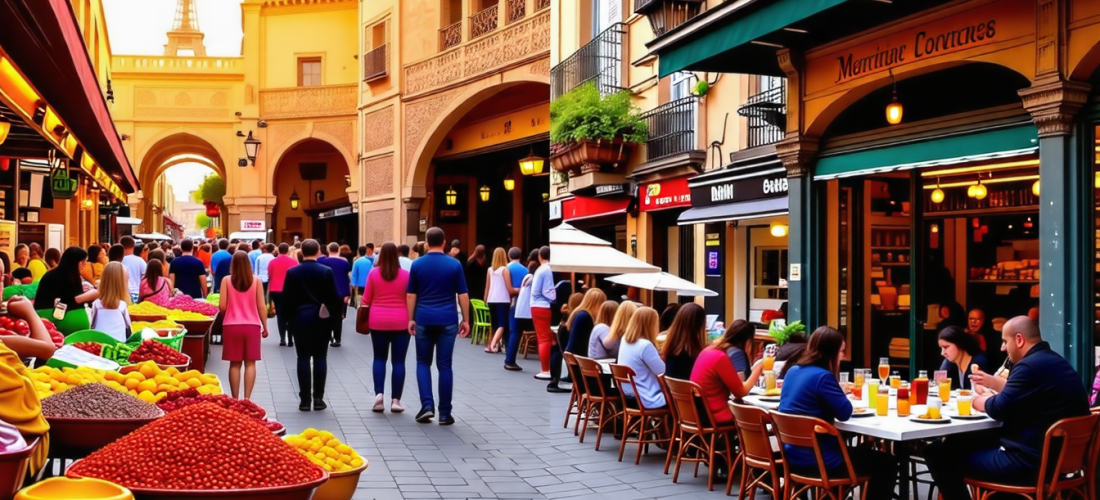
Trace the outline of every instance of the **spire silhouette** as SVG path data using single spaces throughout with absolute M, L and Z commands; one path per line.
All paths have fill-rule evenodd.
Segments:
M 185 55 L 193 55 L 197 57 L 206 57 L 205 47 L 203 43 L 204 34 L 199 30 L 198 18 L 195 0 L 178 0 L 172 28 L 167 34 L 169 43 L 165 45 L 165 56 L 179 56 L 181 51 L 188 51 L 192 54 L 182 54 Z

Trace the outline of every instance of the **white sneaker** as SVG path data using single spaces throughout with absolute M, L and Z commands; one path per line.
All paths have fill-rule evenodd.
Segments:
M 372 410 L 374 412 L 384 412 L 384 394 L 377 394 L 375 400 Z
M 391 403 L 391 413 L 400 413 L 404 411 L 404 409 L 399 399 L 393 399 Z

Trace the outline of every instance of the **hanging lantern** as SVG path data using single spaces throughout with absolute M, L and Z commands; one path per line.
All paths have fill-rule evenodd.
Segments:
M 289 199 L 292 210 L 298 210 L 300 203 L 300 198 L 296 191 L 295 187 Z
M 1032 186 L 1032 192 L 1036 197 L 1040 196 L 1040 181 L 1036 180 Z M 1099 189 L 1100 187 L 1100 176 L 1098 176 L 1094 182 Z
M 945 196 L 944 193 L 940 187 L 940 182 L 938 178 L 936 188 L 931 195 L 931 201 L 934 203 L 941 203 L 944 199 Z
M 520 168 L 523 175 L 536 175 L 542 173 L 545 161 L 544 159 L 538 156 L 534 155 L 532 146 L 530 154 L 519 161 Z
M 453 206 L 457 204 L 457 192 L 453 189 L 453 185 L 446 190 L 445 195 L 445 202 L 447 206 Z
M 892 125 L 899 124 L 902 120 L 904 110 L 902 104 L 898 101 L 896 87 L 896 80 L 893 75 L 891 69 L 890 74 L 893 84 L 892 99 L 886 108 L 886 114 L 887 122 Z
M 978 184 L 975 187 L 975 193 L 974 198 L 978 200 L 982 200 L 987 196 L 988 192 L 986 187 L 981 183 L 979 178 Z
M 486 184 L 479 189 L 479 195 L 482 202 L 488 202 L 490 198 L 490 189 Z
M 503 180 L 505 191 L 513 191 L 515 186 L 515 181 L 510 174 Z

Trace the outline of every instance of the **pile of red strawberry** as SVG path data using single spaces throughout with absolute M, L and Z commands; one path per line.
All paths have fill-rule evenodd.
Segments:
M 28 336 L 30 333 L 30 327 L 28 321 L 21 319 L 16 319 L 10 316 L 0 316 L 0 336 L 15 335 Z M 56 347 L 61 347 L 64 343 L 64 336 L 59 332 L 54 324 L 47 320 L 41 319 Z
M 77 342 L 72 345 L 76 348 L 87 352 L 97 356 L 101 356 L 102 352 L 103 344 L 95 342 Z
M 191 405 L 206 402 L 212 402 L 224 408 L 240 413 L 258 421 L 262 421 L 267 413 L 261 407 L 249 400 L 240 400 L 224 394 L 214 395 L 200 393 L 194 388 L 170 392 L 156 404 L 167 413 Z
M 188 358 L 174 349 L 156 340 L 151 339 L 143 342 L 129 357 L 129 362 L 134 364 L 150 360 L 160 365 L 183 365 L 189 362 Z

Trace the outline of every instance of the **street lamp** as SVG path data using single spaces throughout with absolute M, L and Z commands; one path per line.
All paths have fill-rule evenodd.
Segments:
M 453 206 L 457 204 L 457 192 L 453 189 L 453 185 L 446 190 L 445 195 L 445 201 L 447 206 Z
M 255 166 L 255 162 L 259 146 L 261 145 L 261 141 L 254 138 L 251 130 L 244 142 L 245 152 L 252 165 Z
M 543 170 L 545 160 L 533 154 L 533 146 L 529 155 L 519 161 L 520 168 L 523 175 L 534 175 L 541 174 Z
M 487 185 L 483 185 L 479 190 L 480 198 L 482 202 L 488 202 L 490 198 L 490 189 Z
M 300 198 L 296 192 L 296 187 L 290 197 L 290 205 L 293 210 L 298 210 L 300 202 Z
M 513 191 L 515 186 L 515 182 L 510 173 L 508 176 L 503 180 L 506 191 Z

